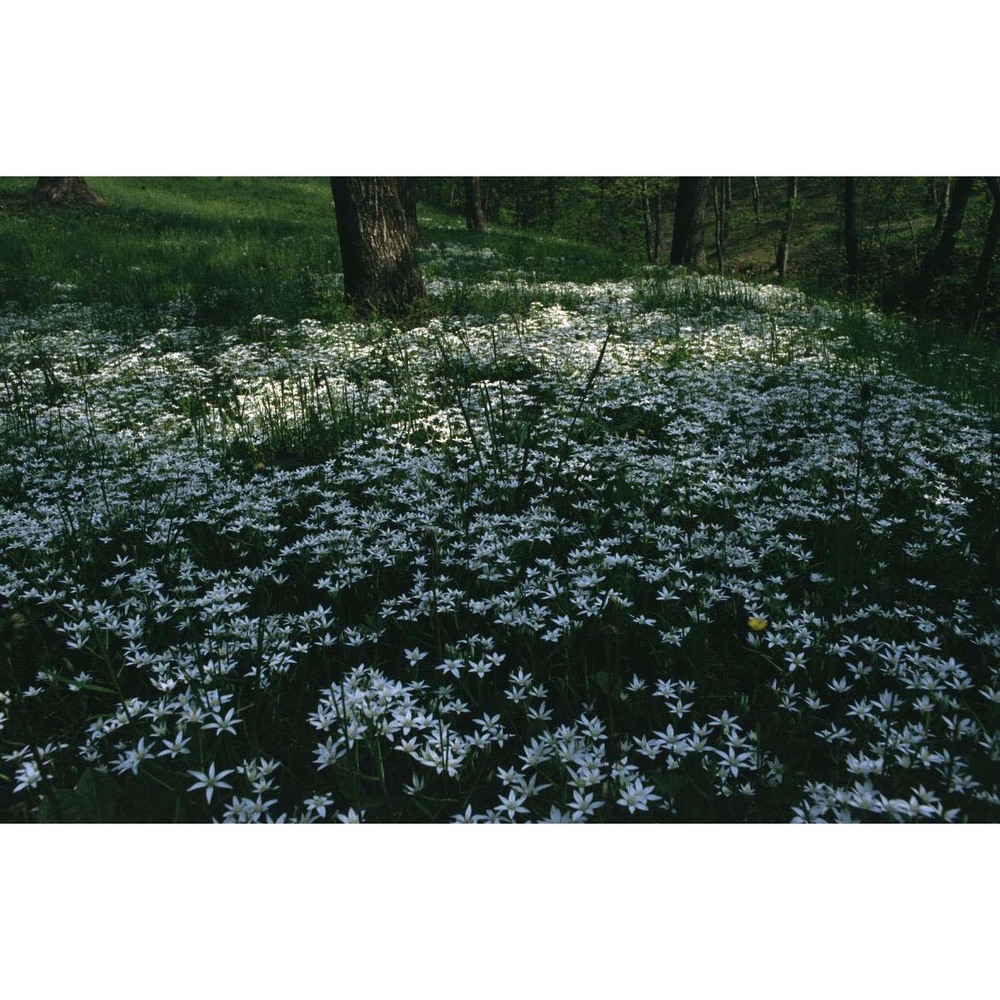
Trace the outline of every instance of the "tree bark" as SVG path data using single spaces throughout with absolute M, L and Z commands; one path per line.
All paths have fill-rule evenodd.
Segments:
M 933 239 L 939 239 L 943 230 L 945 220 L 950 206 L 951 196 L 951 178 L 945 178 L 942 183 L 942 186 L 939 194 L 935 183 L 935 194 L 936 216 L 933 232 Z
M 535 189 L 536 185 L 535 179 L 531 177 L 513 178 L 514 192 L 514 223 L 517 228 L 527 230 L 535 228 L 537 217 L 539 213 L 536 209 Z
M 703 241 L 703 234 L 710 179 L 706 177 L 683 177 L 679 179 L 673 229 L 670 260 L 672 265 L 681 265 L 689 267 L 704 267 L 706 260 Z
M 80 204 L 99 205 L 106 204 L 105 200 L 91 189 L 83 177 L 39 177 L 30 199 L 37 205 L 52 207 Z
M 426 294 L 421 274 L 410 241 L 407 224 L 396 179 L 389 177 L 332 177 L 331 183 L 344 276 L 344 301 L 363 317 L 377 316 L 398 317 L 406 314 L 414 303 L 424 298 Z
M 971 306 L 967 327 L 970 334 L 975 333 L 980 322 L 988 293 L 993 259 L 1000 241 L 1000 178 L 988 177 L 986 183 L 993 199 L 992 209 L 987 226 L 987 231 L 974 282 Z
M 713 187 L 713 195 L 715 214 L 715 239 L 718 271 L 721 276 L 724 272 L 724 260 L 729 232 L 729 213 L 732 207 L 731 178 L 716 178 Z
M 783 281 L 787 270 L 790 232 L 796 204 L 797 194 L 797 178 L 791 177 L 786 180 L 787 199 L 786 212 L 777 246 L 775 267 L 779 281 Z
M 975 177 L 960 177 L 955 179 L 950 202 L 939 240 L 924 259 L 917 273 L 909 283 L 905 298 L 910 308 L 919 313 L 938 280 L 950 273 L 954 265 L 954 254 L 966 207 L 971 195 Z
M 853 177 L 843 178 L 844 235 L 847 264 L 847 291 L 852 295 L 856 293 L 859 286 L 861 267 L 861 261 L 860 238 L 857 219 L 857 179 Z
M 422 240 L 418 225 L 416 199 L 416 178 L 404 177 L 397 178 L 400 201 L 403 208 L 409 238 L 412 247 L 421 246 Z
M 648 191 L 645 179 L 640 181 L 640 190 L 643 206 L 644 228 L 644 235 L 647 264 L 659 264 L 662 228 L 662 191 L 658 185 L 652 193 Z
M 503 194 L 500 184 L 495 181 L 489 182 L 484 186 L 480 178 L 481 203 L 487 224 L 500 224 L 501 220 L 502 200 Z
M 482 203 L 479 177 L 464 177 L 465 200 L 464 204 L 467 226 L 470 231 L 485 233 L 487 229 L 486 221 Z

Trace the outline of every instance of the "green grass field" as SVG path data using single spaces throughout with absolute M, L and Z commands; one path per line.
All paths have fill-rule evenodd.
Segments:
M 599 822 L 994 821 L 1000 818 L 1000 555 L 997 527 L 1000 437 L 996 349 L 852 303 L 729 278 L 683 274 L 570 240 L 503 229 L 472 235 L 454 212 L 421 206 L 421 262 L 430 302 L 406 324 L 358 323 L 344 310 L 330 191 L 324 179 L 91 179 L 107 208 L 46 213 L 25 207 L 31 179 L 0 180 L 0 810 L 7 821 L 588 821 Z

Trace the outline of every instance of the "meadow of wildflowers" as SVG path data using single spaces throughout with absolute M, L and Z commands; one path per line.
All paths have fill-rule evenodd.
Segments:
M 0 806 L 6 819 L 269 822 L 708 822 L 991 821 L 1000 818 L 1000 551 L 997 536 L 1000 433 L 995 412 L 965 404 L 850 352 L 843 311 L 787 290 L 713 278 L 641 275 L 630 281 L 552 283 L 512 267 L 499 253 L 432 246 L 421 252 L 432 300 L 463 293 L 471 314 L 441 316 L 409 329 L 383 324 L 284 322 L 262 314 L 239 330 L 194 327 L 179 306 L 174 322 L 143 330 L 73 301 L 0 317 L 0 631 Z M 506 314 L 486 307 L 497 301 L 535 303 Z

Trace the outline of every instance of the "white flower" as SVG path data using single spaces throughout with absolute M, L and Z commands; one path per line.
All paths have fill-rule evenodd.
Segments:
M 16 783 L 13 789 L 14 794 L 27 788 L 35 788 L 41 779 L 42 775 L 34 761 L 28 760 L 23 763 L 17 770 L 15 774 Z
M 661 797 L 655 794 L 652 786 L 644 786 L 640 778 L 636 778 L 620 790 L 621 794 L 615 803 L 628 808 L 629 812 L 633 814 L 637 810 L 648 811 L 648 802 L 659 800 Z
M 216 774 L 214 761 L 210 763 L 208 771 L 204 773 L 191 770 L 187 772 L 198 780 L 188 788 L 189 792 L 203 787 L 206 792 L 206 800 L 210 804 L 215 788 L 233 788 L 230 784 L 221 779 L 234 772 L 234 769 L 228 769 Z
M 594 793 L 575 790 L 573 796 L 573 800 L 571 806 L 573 810 L 571 816 L 574 822 L 579 822 L 588 817 L 592 816 L 597 809 L 604 805 L 604 801 L 595 801 Z
M 318 794 L 305 800 L 304 804 L 309 812 L 317 814 L 325 819 L 327 807 L 331 805 L 334 800 L 329 795 L 323 794 Z

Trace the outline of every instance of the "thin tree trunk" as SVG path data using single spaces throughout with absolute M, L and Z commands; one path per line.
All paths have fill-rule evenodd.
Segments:
M 408 229 L 396 179 L 389 177 L 333 177 L 331 182 L 344 275 L 345 302 L 364 317 L 375 316 L 399 317 L 406 314 L 414 303 L 425 297 L 425 288 L 409 238 Z
M 796 205 L 797 193 L 797 178 L 791 176 L 787 181 L 787 199 L 786 212 L 783 222 L 776 253 L 776 261 L 775 265 L 778 280 L 783 281 L 785 277 L 788 263 L 789 242 L 791 227 Z
M 703 240 L 703 234 L 710 179 L 706 177 L 683 177 L 679 179 L 671 248 L 671 264 L 692 267 L 703 267 L 706 261 Z
M 919 313 L 938 280 L 950 273 L 954 265 L 954 254 L 966 207 L 972 192 L 975 177 L 960 177 L 955 180 L 950 203 L 939 240 L 925 258 L 916 274 L 907 287 L 906 301 L 910 308 Z
M 499 184 L 494 181 L 486 184 L 482 200 L 484 215 L 488 223 L 499 225 L 501 221 L 502 199 L 502 192 Z M 481 182 L 481 194 L 484 188 Z
M 715 213 L 715 237 L 718 271 L 721 276 L 724 272 L 724 257 L 728 240 L 729 226 L 729 212 L 732 204 L 731 191 L 731 178 L 716 178 L 713 187 L 713 197 Z
M 645 244 L 647 263 L 657 265 L 659 261 L 661 247 L 662 225 L 662 192 L 658 186 L 652 194 L 648 191 L 645 179 L 642 179 L 640 188 L 643 206 Z
M 859 288 L 861 265 L 860 238 L 857 219 L 857 179 L 853 177 L 843 178 L 844 235 L 847 264 L 847 290 L 849 294 L 855 294 Z
M 536 207 L 536 180 L 532 177 L 513 178 L 514 192 L 514 221 L 517 228 L 526 230 L 535 229 L 540 213 Z
M 37 205 L 53 207 L 78 204 L 101 205 L 106 204 L 105 200 L 91 189 L 83 177 L 39 177 L 31 195 L 31 200 Z
M 645 180 L 645 178 L 640 181 L 640 195 L 643 209 L 644 239 L 646 258 L 648 265 L 654 263 L 652 249 L 652 217 L 650 201 Z
M 942 233 L 945 220 L 950 206 L 951 198 L 951 179 L 946 177 L 943 181 L 941 190 L 939 195 L 935 185 L 935 203 L 937 209 L 935 223 L 932 236 L 935 240 L 939 239 Z
M 975 333 L 979 325 L 989 289 L 992 264 L 1000 239 L 1000 178 L 989 177 L 985 179 L 993 200 L 992 209 L 987 226 L 987 231 L 973 286 L 972 302 L 967 327 L 970 334 Z
M 756 223 L 760 224 L 759 204 L 760 206 L 760 191 L 758 179 L 757 177 L 752 177 L 752 204 Z
M 659 263 L 663 242 L 663 208 L 664 194 L 662 183 L 659 183 L 654 197 L 654 248 L 657 264 Z
M 485 216 L 482 205 L 479 177 L 464 177 L 465 200 L 464 204 L 465 214 L 468 230 L 484 234 L 487 230 Z

